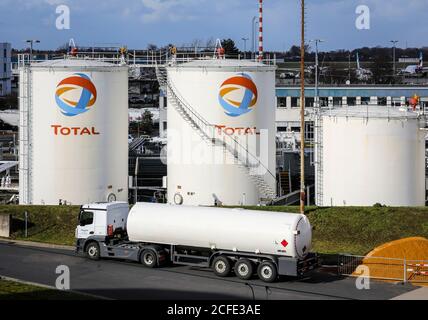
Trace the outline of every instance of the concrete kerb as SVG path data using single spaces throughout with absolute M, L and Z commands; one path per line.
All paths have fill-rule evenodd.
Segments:
M 55 249 L 71 251 L 75 251 L 75 247 L 72 246 L 60 245 L 46 243 L 34 242 L 29 241 L 15 240 L 4 238 L 0 238 L 0 244 L 6 244 L 23 246 L 30 247 L 42 248 Z

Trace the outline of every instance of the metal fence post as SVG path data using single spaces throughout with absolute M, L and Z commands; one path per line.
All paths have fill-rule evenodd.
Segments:
M 407 267 L 406 258 L 403 259 L 404 273 L 403 284 L 406 284 L 407 282 Z
M 29 212 L 25 211 L 25 238 L 29 237 L 28 236 L 28 213 Z

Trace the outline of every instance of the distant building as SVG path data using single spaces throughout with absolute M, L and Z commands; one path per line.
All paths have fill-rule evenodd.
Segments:
M 11 43 L 0 43 L 0 96 L 5 96 L 11 94 L 11 83 L 12 79 L 11 60 Z
M 322 107 L 338 107 L 336 106 L 348 107 L 371 106 L 378 105 L 394 107 L 401 107 L 406 105 L 409 99 L 415 95 L 419 96 L 421 107 L 425 110 L 428 106 L 428 87 L 424 86 L 404 86 L 400 87 L 394 86 L 344 86 L 340 87 L 319 87 L 319 102 Z M 276 111 L 276 122 L 277 132 L 300 132 L 300 88 L 296 86 L 278 87 L 276 89 L 277 102 Z M 314 87 L 306 87 L 306 95 L 305 104 L 308 109 L 313 109 L 315 93 Z

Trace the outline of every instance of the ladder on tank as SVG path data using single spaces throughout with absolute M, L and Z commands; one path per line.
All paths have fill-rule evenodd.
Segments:
M 19 163 L 20 181 L 20 203 L 25 204 L 31 204 L 31 174 L 30 170 L 31 158 L 30 146 L 31 148 L 30 137 L 30 110 L 32 102 L 31 72 L 30 68 L 26 66 L 24 62 L 20 67 L 20 84 L 19 89 L 20 93 L 19 104 L 19 113 L 20 117 L 19 122 L 19 151 L 20 159 Z
M 315 189 L 316 195 L 316 205 L 321 207 L 323 204 L 323 174 L 324 176 L 323 167 L 323 121 L 321 111 L 317 109 L 317 114 L 315 115 L 316 119 L 316 140 L 315 144 L 316 148 L 316 191 Z
M 267 200 L 272 200 L 276 198 L 276 191 L 265 181 L 265 176 L 273 181 L 273 185 L 276 185 L 276 176 L 269 171 L 263 164 L 257 156 L 255 156 L 233 136 L 224 135 L 222 139 L 217 139 L 215 131 L 215 127 L 209 123 L 181 97 L 168 78 L 166 67 L 159 65 L 156 69 L 156 74 L 160 85 L 166 89 L 169 101 L 180 115 L 204 141 L 213 146 L 222 146 L 228 155 L 233 157 L 234 162 L 245 172 L 250 179 L 256 185 L 261 197 Z

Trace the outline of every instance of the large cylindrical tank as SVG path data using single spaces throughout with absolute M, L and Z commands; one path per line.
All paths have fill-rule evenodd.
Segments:
M 21 95 L 20 200 L 21 204 L 37 204 L 56 205 L 61 202 L 76 205 L 93 202 L 108 201 L 128 201 L 128 79 L 127 67 L 87 60 L 67 59 L 33 64 L 21 72 L 20 95 Z
M 339 108 L 327 111 L 323 113 L 317 126 L 321 133 L 317 135 L 319 149 L 316 153 L 318 157 L 316 172 L 317 188 L 317 204 L 323 206 L 372 206 L 378 203 L 383 205 L 394 206 L 425 206 L 425 140 L 426 132 L 420 129 L 426 126 L 423 119 L 417 113 L 399 110 L 391 107 L 369 106 L 367 107 Z
M 216 204 L 235 205 L 243 204 L 252 205 L 258 204 L 266 195 L 267 188 L 276 192 L 275 129 L 275 67 L 248 61 L 214 59 L 189 62 L 168 68 L 168 77 L 171 88 L 168 89 L 168 199 L 170 203 L 189 205 L 212 205 Z M 188 116 L 177 110 L 177 99 L 180 105 L 186 105 Z M 248 167 L 258 166 L 261 171 L 248 173 Z M 204 141 L 198 127 L 208 132 Z M 240 160 L 233 157 L 233 153 L 239 153 Z M 212 138 L 216 138 L 216 146 L 213 146 Z
M 142 203 L 138 203 L 131 210 L 128 217 L 127 230 L 130 241 L 200 248 L 278 255 L 296 258 L 303 258 L 311 251 L 312 231 L 310 223 L 306 216 L 298 214 L 284 213 L 205 207 L 192 207 Z

